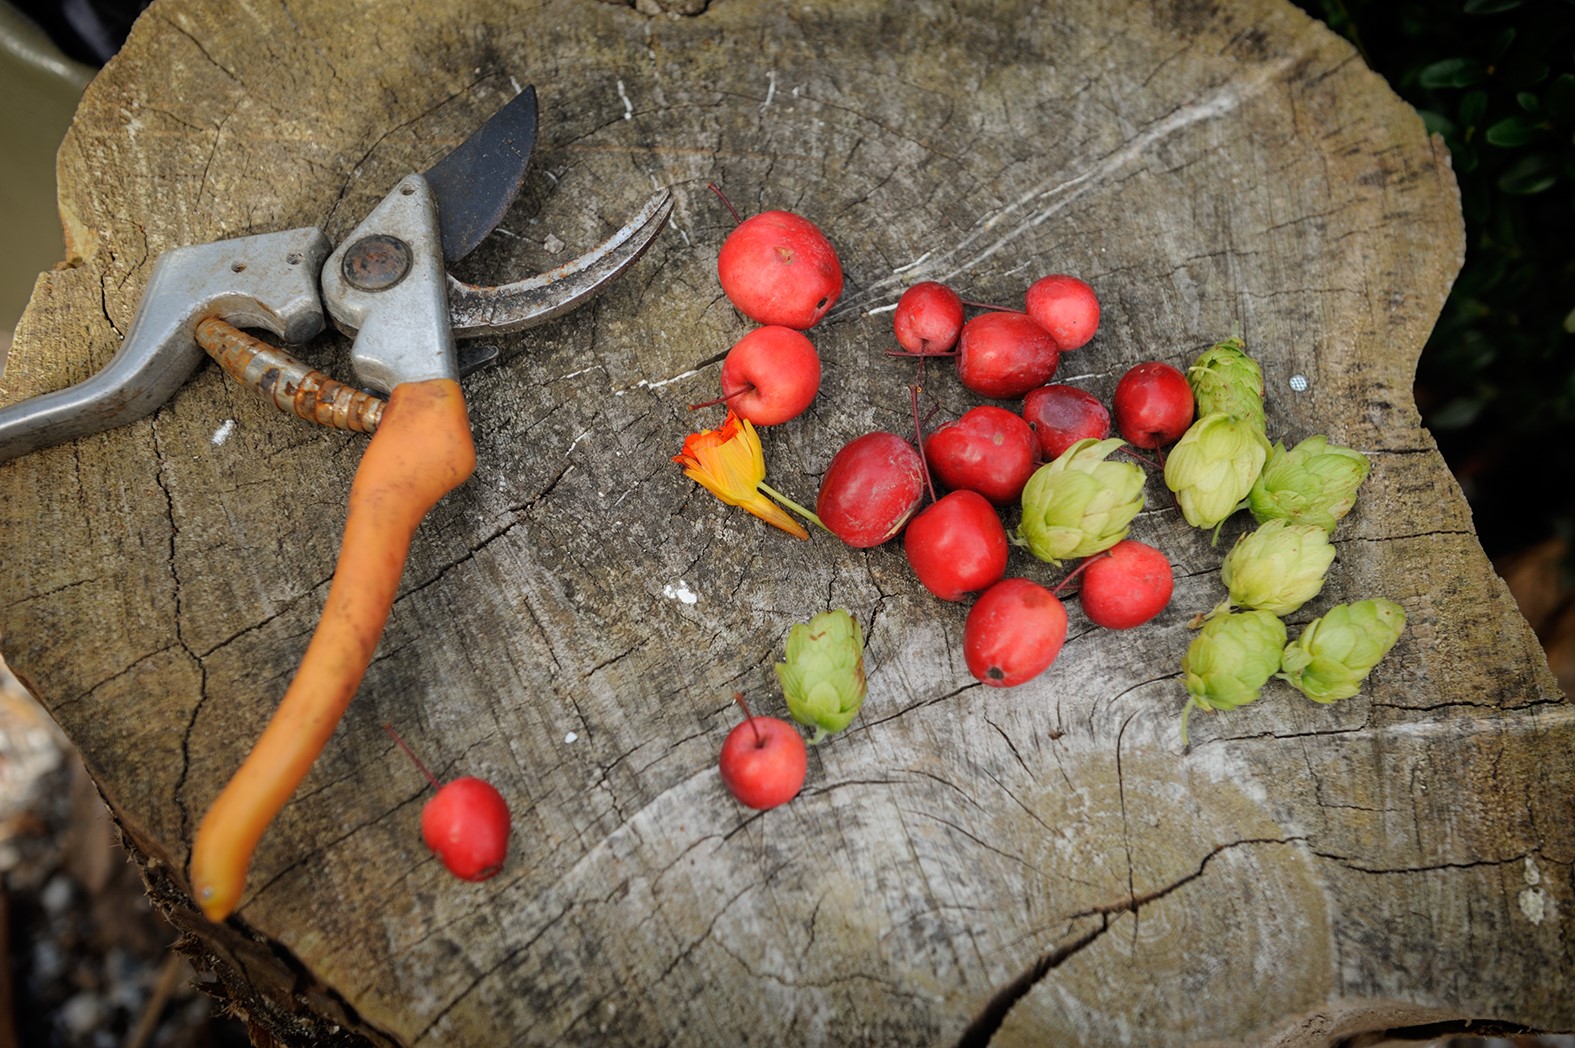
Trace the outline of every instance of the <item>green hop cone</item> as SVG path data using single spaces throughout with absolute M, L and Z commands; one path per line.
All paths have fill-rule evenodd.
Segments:
M 837 609 L 817 614 L 808 622 L 791 627 L 786 644 L 786 660 L 774 667 L 793 718 L 804 726 L 817 728 L 811 744 L 819 743 L 826 734 L 844 729 L 858 712 L 866 696 L 866 679 L 863 662 L 863 637 L 861 627 L 846 610 Z
M 1175 495 L 1184 517 L 1195 528 L 1214 529 L 1243 504 L 1266 460 L 1270 445 L 1262 430 L 1253 423 L 1214 411 L 1199 418 L 1182 436 L 1170 453 L 1164 468 L 1165 483 Z
M 1321 591 L 1327 571 L 1336 554 L 1326 531 L 1315 525 L 1292 524 L 1283 520 L 1270 520 L 1239 540 L 1223 560 L 1220 577 L 1229 591 L 1228 605 L 1265 611 L 1281 616 L 1295 611 Z
M 1188 370 L 1187 377 L 1194 394 L 1198 416 L 1219 413 L 1254 423 L 1260 431 L 1265 429 L 1264 387 L 1261 369 L 1258 363 L 1245 353 L 1243 341 L 1233 338 L 1216 344 L 1199 356 Z
M 1329 703 L 1356 695 L 1369 673 L 1396 643 L 1404 628 L 1407 615 L 1398 604 L 1382 597 L 1334 607 L 1308 624 L 1297 639 L 1286 646 L 1282 656 L 1282 672 L 1277 674 L 1315 702 Z
M 1020 496 L 1023 512 L 1018 536 L 1037 558 L 1054 564 L 1107 550 L 1127 536 L 1130 522 L 1143 507 L 1144 472 L 1135 463 L 1106 461 L 1108 455 L 1124 445 L 1124 441 L 1114 438 L 1103 440 L 1083 439 L 1070 446 L 1064 453 L 1035 471 Z
M 1182 718 L 1182 742 L 1187 743 L 1187 718 L 1194 706 L 1216 711 L 1233 710 L 1257 699 L 1262 688 L 1280 668 L 1286 637 L 1286 625 L 1276 616 L 1266 611 L 1244 611 L 1210 616 L 1190 644 L 1181 662 L 1184 683 L 1189 696 Z
M 1368 475 L 1370 463 L 1366 456 L 1353 449 L 1329 444 L 1325 436 L 1317 435 L 1305 439 L 1288 451 L 1279 442 L 1273 446 L 1263 468 L 1248 497 L 1249 510 L 1260 523 L 1273 519 L 1284 519 L 1295 523 L 1317 525 L 1330 533 L 1354 505 L 1358 488 Z

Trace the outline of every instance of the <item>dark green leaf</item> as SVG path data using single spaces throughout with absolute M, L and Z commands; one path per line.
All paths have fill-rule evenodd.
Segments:
M 1469 129 L 1479 123 L 1485 114 L 1488 106 L 1488 96 L 1486 92 L 1481 90 L 1474 90 L 1467 93 L 1461 98 L 1459 118 L 1462 124 Z
M 1455 126 L 1450 119 L 1438 113 L 1426 110 L 1420 110 L 1419 115 L 1423 121 L 1425 130 L 1430 134 L 1439 134 L 1447 138 L 1453 133 Z
M 1462 57 L 1445 59 L 1423 67 L 1418 75 L 1418 81 L 1423 87 L 1434 88 L 1456 88 L 1469 86 L 1480 82 L 1486 75 L 1485 66 L 1479 59 Z
M 1497 122 L 1490 126 L 1485 133 L 1485 140 L 1495 146 L 1511 148 L 1524 145 L 1535 138 L 1539 129 L 1539 123 L 1535 118 L 1528 116 L 1513 116 Z
M 1575 122 L 1575 74 L 1566 73 L 1558 77 L 1549 86 L 1543 98 L 1543 111 L 1552 122 L 1560 126 L 1568 126 Z
M 1529 113 L 1536 113 L 1540 107 L 1540 100 L 1534 92 L 1525 91 L 1517 93 L 1516 100 L 1520 107 L 1525 111 Z
M 1505 86 L 1518 91 L 1531 86 L 1545 79 L 1549 74 L 1550 68 L 1545 62 L 1534 61 L 1511 64 L 1503 68 L 1503 81 Z
M 1481 401 L 1473 398 L 1460 397 L 1449 401 L 1442 405 L 1423 422 L 1431 429 L 1444 430 L 1464 428 L 1474 422 L 1481 412 L 1484 405 Z
M 1521 0 L 1467 0 L 1464 6 L 1465 13 L 1476 15 L 1494 14 L 1514 9 L 1521 6 Z
M 1543 154 L 1532 154 L 1516 161 L 1498 178 L 1498 186 L 1503 192 L 1516 195 L 1530 195 L 1542 192 L 1552 187 L 1558 180 L 1559 175 L 1557 167 L 1552 158 Z
M 1489 59 L 1495 63 L 1499 62 L 1516 40 L 1517 30 L 1512 26 L 1506 28 L 1496 35 L 1488 51 Z

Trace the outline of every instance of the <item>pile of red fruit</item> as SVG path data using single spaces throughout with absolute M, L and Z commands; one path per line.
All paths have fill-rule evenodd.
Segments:
M 1021 684 L 1049 669 L 1065 640 L 1068 619 L 1058 593 L 1074 576 L 1080 576 L 1080 597 L 1086 617 L 1105 628 L 1127 629 L 1149 621 L 1168 605 L 1173 585 L 1171 566 L 1164 553 L 1126 537 L 1084 560 L 1054 591 L 1028 578 L 1005 578 L 1011 541 L 1000 511 L 1017 503 L 1031 477 L 1078 442 L 1106 440 L 1114 429 L 1133 448 L 1153 450 L 1178 440 L 1193 420 L 1195 399 L 1185 374 L 1167 363 L 1146 361 L 1125 372 L 1108 408 L 1085 389 L 1052 382 L 1062 356 L 1086 346 L 1098 329 L 1101 306 L 1091 286 L 1074 276 L 1055 273 L 1030 285 L 1022 310 L 968 303 L 954 289 L 934 281 L 915 284 L 900 297 L 892 320 L 900 356 L 953 358 L 961 384 L 984 399 L 1021 402 L 1018 411 L 1002 404 L 981 404 L 925 436 L 916 421 L 914 440 L 884 430 L 860 435 L 835 453 L 824 472 L 814 510 L 821 524 L 852 547 L 870 548 L 902 536 L 906 558 L 920 583 L 947 602 L 974 599 L 964 627 L 964 655 L 971 673 L 983 683 L 1004 688 Z M 722 365 L 722 402 L 757 427 L 783 423 L 807 409 L 819 389 L 819 357 L 803 332 L 824 317 L 842 291 L 842 271 L 835 249 L 815 224 L 788 212 L 770 211 L 740 222 L 721 248 L 717 270 L 723 291 L 741 313 L 761 324 L 733 346 Z
M 979 593 L 965 628 L 965 657 L 976 678 L 998 687 L 1023 683 L 1049 667 L 1065 638 L 1066 616 L 1055 593 L 1027 579 L 1004 580 L 1010 543 L 999 509 L 1015 504 L 1033 473 L 1082 439 L 1104 440 L 1114 427 L 1136 449 L 1157 449 L 1178 439 L 1193 420 L 1193 395 L 1184 373 L 1165 362 L 1144 362 L 1128 370 L 1116 388 L 1110 409 L 1081 387 L 1052 383 L 1062 355 L 1084 347 L 1099 329 L 1100 305 L 1093 289 L 1077 277 L 1055 273 L 1028 287 L 1023 310 L 984 307 L 971 318 L 959 293 L 937 281 L 915 284 L 902 295 L 892 319 L 895 338 L 905 356 L 954 358 L 961 384 L 986 399 L 1022 401 L 1018 412 L 996 403 L 977 406 L 923 438 L 922 451 L 898 433 L 878 431 L 855 438 L 836 453 L 824 473 L 815 508 L 821 523 L 852 547 L 869 548 L 903 535 L 905 553 L 919 581 L 940 599 L 959 602 Z M 817 395 L 820 360 L 802 331 L 822 318 L 840 295 L 843 274 L 834 248 L 814 223 L 787 212 L 770 211 L 741 222 L 725 241 L 718 258 L 719 283 L 737 310 L 762 324 L 732 347 L 722 367 L 723 400 L 758 427 L 796 418 Z M 1168 603 L 1172 586 L 1169 562 L 1160 552 L 1131 539 L 1088 561 L 1081 573 L 1081 599 L 1090 621 L 1112 628 L 1131 628 L 1154 617 Z M 947 492 L 935 498 L 930 478 Z

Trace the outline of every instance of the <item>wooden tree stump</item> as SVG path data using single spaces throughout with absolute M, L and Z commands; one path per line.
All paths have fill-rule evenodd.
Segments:
M 1575 1028 L 1570 966 L 1575 718 L 1475 538 L 1468 510 L 1411 401 L 1414 364 L 1463 256 L 1461 215 L 1446 152 L 1346 44 L 1281 0 L 1157 3 L 719 3 L 691 18 L 595 2 L 252 4 L 158 0 L 87 94 L 59 160 L 69 259 L 39 280 L 0 389 L 4 403 L 80 381 L 106 362 L 127 330 L 154 258 L 172 246 L 316 223 L 337 241 L 400 176 L 437 159 L 527 82 L 542 96 L 541 140 L 522 200 L 460 275 L 477 283 L 516 278 L 578 254 L 623 222 L 658 185 L 676 190 L 673 223 L 644 261 L 592 307 L 500 343 L 502 363 L 466 381 L 481 465 L 421 529 L 379 657 L 332 743 L 259 850 L 239 915 L 214 927 L 189 902 L 184 870 L 197 821 L 270 716 L 321 609 L 362 439 L 286 419 L 208 366 L 153 418 L 0 466 L 3 649 L 80 748 L 159 901 L 260 1033 L 294 1043 L 1329 1045 L 1366 1030 L 1485 1022 L 1545 1031 Z M 715 180 L 744 211 L 787 207 L 817 220 L 841 249 L 845 298 L 814 334 L 826 380 L 810 414 L 764 434 L 770 482 L 806 502 L 835 449 L 870 428 L 910 432 L 911 362 L 889 360 L 891 302 L 913 281 L 946 279 L 975 299 L 1013 303 L 1039 274 L 1072 271 L 1100 290 L 1106 313 L 1096 341 L 1065 359 L 1060 376 L 1107 398 L 1124 369 L 1145 358 L 1185 364 L 1210 342 L 1238 333 L 1266 368 L 1270 435 L 1292 441 L 1321 431 L 1374 460 L 1323 595 L 1292 617 L 1292 631 L 1336 602 L 1386 595 L 1407 609 L 1408 631 L 1357 699 L 1318 707 L 1278 683 L 1241 711 L 1193 718 L 1190 750 L 1178 741 L 1187 619 L 1220 601 L 1219 549 L 1180 519 L 1157 477 L 1133 533 L 1173 556 L 1178 591 L 1161 619 L 1129 634 L 1093 628 L 1071 602 L 1072 635 L 1050 673 L 1012 691 L 979 687 L 960 659 L 965 608 L 929 598 L 893 546 L 857 552 L 822 534 L 801 544 L 710 498 L 669 461 L 687 434 L 720 418 L 685 406 L 715 394 L 717 359 L 748 327 L 719 293 L 713 261 L 732 220 L 705 189 Z M 831 606 L 850 609 L 868 632 L 869 701 L 850 729 L 813 751 L 805 793 L 785 808 L 754 814 L 724 793 L 714 763 L 740 690 L 764 713 L 784 712 L 772 670 L 789 626 Z M 515 843 L 505 873 L 479 886 L 453 880 L 421 845 L 417 822 L 427 787 L 380 729 L 391 721 L 443 775 L 480 774 L 515 805 Z M 923 391 L 939 422 L 979 402 L 933 363 Z M 343 376 L 347 342 L 333 334 L 298 352 Z M 1061 574 L 1017 550 L 1009 571 L 1050 582 Z

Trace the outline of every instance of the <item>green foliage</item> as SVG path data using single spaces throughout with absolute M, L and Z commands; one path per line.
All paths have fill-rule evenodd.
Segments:
M 1575 252 L 1575 3 L 1570 0 L 1298 0 L 1302 7 L 1353 43 L 1370 66 L 1418 110 L 1428 130 L 1441 136 L 1450 150 L 1461 193 L 1468 238 L 1465 265 L 1422 356 L 1417 379 L 1418 404 L 1471 500 L 1479 531 L 1490 555 L 1503 552 L 1575 521 L 1575 487 L 1526 479 L 1575 476 Z

